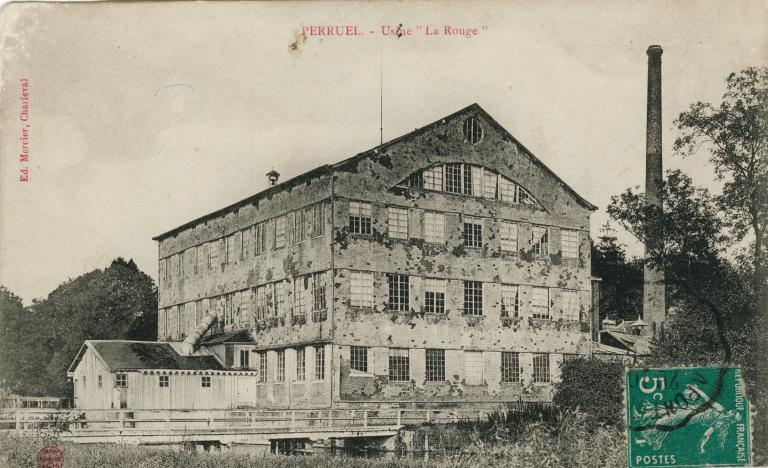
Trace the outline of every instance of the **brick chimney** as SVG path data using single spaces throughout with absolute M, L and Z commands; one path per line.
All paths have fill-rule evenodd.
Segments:
M 661 56 L 663 51 L 660 45 L 652 45 L 647 49 L 648 61 L 647 118 L 646 153 L 646 173 L 645 194 L 647 203 L 662 209 L 662 184 L 663 180 L 662 163 L 661 68 Z M 661 332 L 666 317 L 665 306 L 665 285 L 663 269 L 655 268 L 646 263 L 644 269 L 643 308 L 643 319 L 650 325 L 647 329 L 649 334 L 655 335 Z M 645 249 L 646 260 L 652 252 L 659 253 L 663 250 L 663 234 L 660 229 L 647 234 Z

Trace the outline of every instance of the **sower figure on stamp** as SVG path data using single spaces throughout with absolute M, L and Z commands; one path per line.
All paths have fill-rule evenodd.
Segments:
M 664 440 L 672 430 L 690 416 L 685 426 L 704 425 L 706 429 L 699 440 L 699 453 L 704 455 L 706 446 L 713 434 L 717 435 L 720 448 L 723 448 L 731 425 L 741 420 L 741 415 L 732 410 L 725 411 L 722 405 L 715 401 L 711 401 L 711 406 L 703 411 L 699 408 L 711 399 L 700 389 L 695 385 L 689 384 L 687 389 L 681 393 L 687 406 L 681 407 L 676 411 L 661 415 L 660 412 L 668 409 L 645 402 L 640 410 L 633 408 L 633 418 L 641 425 L 652 425 L 653 427 L 642 431 L 636 441 L 640 445 L 648 444 L 655 450 L 659 450 L 662 446 Z

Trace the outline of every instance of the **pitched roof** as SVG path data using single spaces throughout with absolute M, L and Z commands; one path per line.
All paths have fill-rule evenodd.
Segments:
M 122 341 L 123 340 L 105 341 L 90 340 L 85 342 L 70 368 L 70 372 L 74 371 L 86 348 L 91 348 L 111 371 L 151 369 L 204 370 L 223 370 L 224 368 L 215 357 L 207 355 L 199 356 L 181 356 L 168 343 L 156 342 Z
M 460 114 L 471 110 L 481 113 L 493 127 L 497 129 L 504 136 L 512 141 L 537 164 L 541 166 L 546 172 L 562 184 L 566 191 L 570 192 L 579 203 L 590 210 L 594 211 L 598 208 L 578 194 L 556 174 L 544 164 L 530 151 L 493 118 L 476 102 L 447 116 L 441 118 L 427 125 L 351 157 L 330 165 L 326 164 L 270 187 L 260 192 L 218 210 L 202 216 L 154 237 L 153 240 L 160 241 L 183 230 L 194 226 L 198 224 L 256 201 L 268 195 L 285 189 L 303 181 L 308 178 L 322 173 L 329 174 L 339 167 L 362 159 L 387 147 L 429 130 Z
M 243 329 L 241 330 L 230 331 L 211 335 L 202 339 L 200 343 L 202 345 L 212 345 L 224 343 L 254 343 L 248 330 Z

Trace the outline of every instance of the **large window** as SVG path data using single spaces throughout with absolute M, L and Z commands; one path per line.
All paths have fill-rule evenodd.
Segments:
M 549 254 L 549 231 L 547 227 L 537 226 L 532 226 L 531 234 L 531 238 L 532 252 L 536 254 L 540 254 L 545 255 Z
M 312 310 L 315 311 L 325 310 L 327 306 L 326 301 L 326 293 L 325 272 L 312 273 Z
M 388 235 L 393 238 L 408 239 L 408 210 L 402 208 L 388 207 Z
M 445 191 L 452 193 L 462 193 L 462 163 L 451 163 L 445 165 Z
M 357 371 L 364 372 L 368 372 L 368 347 L 352 346 L 350 348 L 350 368 Z
M 277 361 L 276 378 L 276 382 L 285 382 L 285 351 L 280 349 L 277 353 Z
M 253 226 L 254 240 L 254 255 L 258 255 L 262 253 L 266 250 L 265 231 L 265 223 L 260 223 Z
M 409 310 L 409 279 L 408 275 L 394 274 L 387 274 L 389 294 L 388 295 L 388 309 L 395 311 L 405 311 Z
M 308 235 L 315 237 L 322 236 L 324 233 L 325 222 L 324 221 L 324 203 L 315 203 L 311 208 L 311 229 Z
M 250 355 L 250 351 L 248 350 L 240 350 L 239 353 L 239 357 L 240 367 L 243 368 L 249 368 L 250 366 L 250 361 L 249 357 Z
M 464 363 L 464 379 L 466 384 L 471 385 L 479 385 L 483 383 L 483 353 L 479 351 L 466 351 L 463 353 Z
M 424 304 L 426 313 L 445 313 L 446 280 L 438 279 L 430 279 L 428 278 L 424 280 Z
M 569 230 L 563 229 L 561 232 L 561 248 L 562 256 L 566 258 L 579 258 L 579 238 L 578 231 L 573 230 Z
M 574 290 L 561 290 L 561 299 L 562 301 L 564 320 L 578 321 L 580 315 L 579 292 Z
M 274 245 L 275 249 L 283 248 L 286 244 L 286 216 L 282 216 L 275 219 L 275 234 Z
M 230 234 L 232 235 L 227 236 L 225 242 L 225 256 L 224 263 L 233 263 L 235 260 L 234 252 L 235 248 L 235 238 L 234 234 Z
M 370 203 L 354 202 L 355 201 L 349 203 L 349 228 L 351 233 L 360 234 L 371 234 L 372 232 L 371 224 L 372 212 L 372 208 Z
M 482 247 L 483 243 L 482 236 L 483 238 L 482 229 L 483 224 L 482 220 L 476 219 L 468 219 L 463 222 L 464 230 L 463 236 L 464 240 L 464 245 L 468 247 L 473 247 L 477 248 Z
M 423 185 L 425 189 L 441 191 L 443 190 L 443 165 L 438 165 L 425 169 L 423 172 L 424 175 L 423 180 Z
M 408 349 L 391 348 L 389 351 L 389 380 L 394 382 L 401 381 L 410 381 L 409 356 Z
M 426 373 L 426 380 L 431 381 L 440 382 L 445 381 L 445 351 L 442 349 L 426 349 L 425 355 L 426 359 L 425 365 Z
M 426 242 L 445 244 L 445 215 L 441 213 L 425 212 L 424 217 L 424 238 Z
M 325 380 L 325 349 L 323 345 L 315 347 L 315 380 Z
M 294 219 L 293 234 L 293 243 L 298 243 L 302 242 L 305 238 L 305 230 L 304 211 L 303 209 L 295 210 L 293 218 Z
M 293 298 L 294 302 L 292 316 L 295 317 L 306 317 L 307 307 L 307 300 L 305 292 L 309 276 L 296 277 L 294 281 L 294 287 Z
M 514 252 L 518 251 L 518 224 L 506 221 L 502 221 L 500 224 L 500 242 L 501 250 L 505 251 Z
M 478 316 L 483 315 L 483 286 L 482 282 L 476 281 L 464 281 L 464 315 Z
M 533 382 L 550 382 L 550 372 L 549 353 L 537 353 L 533 355 Z
M 519 317 L 519 307 L 520 303 L 519 296 L 519 287 L 515 285 L 508 285 L 502 285 L 501 296 L 501 317 L 506 318 L 514 318 Z
M 369 308 L 373 307 L 373 274 L 364 272 L 350 272 L 350 305 L 353 307 Z
M 274 315 L 283 317 L 287 316 L 290 305 L 288 299 L 290 283 L 286 280 L 274 283 L 274 294 L 275 300 Z
M 268 285 L 263 285 L 256 288 L 256 320 L 259 321 L 264 320 L 273 315 L 274 306 L 273 302 L 274 284 L 266 284 Z
M 305 348 L 300 348 L 296 350 L 296 381 L 304 381 L 306 376 L 306 357 Z
M 501 352 L 501 382 L 506 383 L 513 383 L 520 382 L 520 374 L 519 353 L 515 352 Z
M 545 287 L 533 287 L 531 291 L 532 291 L 531 305 L 533 318 L 544 319 L 550 319 L 549 304 L 549 289 Z
M 259 377 L 259 382 L 263 383 L 267 382 L 268 363 L 267 358 L 267 351 L 259 352 L 259 372 L 258 379 Z

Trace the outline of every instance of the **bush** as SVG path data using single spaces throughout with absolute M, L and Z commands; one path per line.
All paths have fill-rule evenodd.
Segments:
M 590 425 L 621 425 L 623 412 L 623 397 L 622 384 L 623 364 L 618 361 L 604 361 L 593 358 L 578 358 L 562 362 L 561 368 L 561 381 L 555 384 L 555 392 L 553 398 L 553 404 L 561 410 L 572 409 L 579 409 L 585 413 Z

